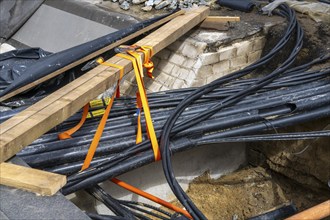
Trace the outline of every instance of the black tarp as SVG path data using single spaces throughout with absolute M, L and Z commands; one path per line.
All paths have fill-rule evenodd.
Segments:
M 27 21 L 30 17 L 40 6 L 44 1 L 45 0 L 0 0 L 0 42 L 4 41 L 4 40 L 9 38 Z
M 169 15 L 169 14 L 157 17 L 135 24 L 134 24 L 129 27 L 112 33 L 83 44 L 74 47 L 63 51 L 38 58 L 35 62 L 32 62 L 26 65 L 26 68 L 22 68 L 20 73 L 16 67 L 16 71 L 8 72 L 9 71 L 0 72 L 0 74 L 6 74 L 10 73 L 10 76 L 0 76 L 3 80 L 6 79 L 13 79 L 15 80 L 3 82 L 2 85 L 7 85 L 2 87 L 3 91 L 0 91 L 0 97 L 1 97 L 19 88 L 37 80 L 80 59 L 81 59 L 92 53 L 97 51 L 143 28 Z M 10 53 L 15 54 L 22 54 L 22 52 L 12 51 L 7 54 L 0 54 L 0 67 L 1 69 L 5 67 L 4 62 L 7 62 L 8 60 L 7 56 L 10 56 Z M 12 56 L 16 59 L 18 57 Z M 171 14 L 176 11 L 169 13 Z

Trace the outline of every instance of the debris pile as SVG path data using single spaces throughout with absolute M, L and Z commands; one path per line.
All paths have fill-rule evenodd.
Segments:
M 209 5 L 211 3 L 207 0 L 111 0 L 111 1 L 115 3 L 118 2 L 118 5 L 119 3 L 121 9 L 125 10 L 129 10 L 131 5 L 142 5 L 141 10 L 147 12 L 153 10 L 151 9 L 162 10 L 174 10 L 178 8 L 182 9 L 189 8 L 196 8 L 199 6 L 205 5 Z

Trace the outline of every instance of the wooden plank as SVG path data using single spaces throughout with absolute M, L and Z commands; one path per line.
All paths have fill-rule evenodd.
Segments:
M 227 21 L 226 23 L 224 22 L 215 22 L 209 21 L 205 21 L 201 23 L 200 27 L 202 28 L 209 29 L 213 29 L 221 31 L 227 31 L 229 29 L 229 25 Z
M 324 219 L 330 216 L 330 200 L 328 200 L 324 202 L 308 209 L 303 211 L 288 218 L 285 219 L 287 220 L 311 220 Z
M 5 161 L 14 155 L 50 129 L 59 124 L 75 113 L 86 103 L 91 100 L 111 86 L 117 81 L 119 74 L 119 70 L 111 67 L 98 66 L 76 80 L 60 89 L 27 109 L 12 118 L 1 124 L 0 137 L 1 135 L 0 148 L 0 162 Z M 154 54 L 158 52 L 172 43 L 195 26 L 205 19 L 209 12 L 208 7 L 200 7 L 176 18 L 166 24 L 137 43 L 139 45 L 148 45 L 154 47 Z M 106 61 L 110 63 L 115 63 L 124 66 L 124 72 L 127 73 L 133 69 L 130 61 L 116 57 L 114 57 Z
M 210 22 L 220 22 L 218 23 L 223 22 L 225 23 L 230 22 L 238 22 L 240 21 L 240 17 L 233 16 L 235 17 L 227 16 L 209 16 L 203 21 Z
M 229 22 L 236 22 L 240 21 L 240 17 L 236 17 L 220 16 L 208 16 L 201 24 L 200 26 L 201 28 L 214 29 L 222 31 L 228 30 L 229 28 Z
M 82 63 L 92 59 L 100 55 L 105 52 L 110 50 L 126 42 L 135 38 L 140 35 L 157 27 L 171 20 L 176 17 L 185 13 L 184 9 L 177 12 L 159 21 L 158 21 L 151 25 L 138 31 L 133 34 L 126 37 L 93 53 L 64 67 L 37 80 L 14 91 L 5 95 L 2 97 L 0 97 L 0 102 L 4 101 L 33 87 L 39 84 L 57 76 L 62 73 L 77 66 Z
M 221 31 L 225 31 L 229 29 L 229 22 L 235 22 L 240 21 L 240 17 L 236 17 L 220 16 L 209 16 L 201 23 L 200 27 L 202 28 L 215 29 Z
M 27 167 L 19 166 L 14 164 L 6 163 L 0 163 L 0 184 L 16 188 L 35 193 L 39 195 L 46 196 L 51 196 L 53 195 L 66 184 L 66 176 L 61 175 L 47 172 Z

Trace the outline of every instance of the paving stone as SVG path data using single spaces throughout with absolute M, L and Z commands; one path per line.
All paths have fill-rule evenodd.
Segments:
M 183 48 L 182 50 L 182 54 L 187 57 L 190 58 L 197 58 L 200 53 L 197 47 L 196 47 L 189 43 L 185 43 Z
M 181 66 L 174 65 L 174 66 L 170 74 L 168 75 L 170 75 L 177 78 L 180 74 L 180 72 Z
M 173 63 L 181 66 L 181 64 L 182 66 L 186 58 L 182 55 L 180 55 L 176 53 L 175 53 L 171 55 L 169 59 L 169 61 Z
M 229 71 L 230 67 L 230 62 L 229 60 L 225 60 L 213 65 L 212 67 L 213 73 L 214 74 L 218 75 L 224 73 L 222 72 L 226 72 Z
M 234 57 L 236 57 L 237 52 L 237 48 L 233 46 L 229 46 L 227 47 L 221 48 L 218 50 L 220 57 L 220 61 L 228 60 Z
M 134 71 L 130 71 L 129 73 L 125 75 L 125 81 L 129 82 L 130 83 L 136 83 L 136 80 Z
M 204 78 L 204 79 L 208 77 L 206 76 L 213 74 L 212 65 L 205 65 L 207 66 L 202 66 L 201 68 L 197 70 L 197 77 L 200 78 Z
M 128 82 L 130 81 L 125 80 L 121 82 L 123 83 L 120 84 L 120 88 L 121 92 L 125 93 L 128 89 L 129 88 L 131 87 L 132 83 Z
M 256 38 L 253 43 L 253 51 L 263 50 L 266 40 L 266 38 L 264 37 L 258 37 L 260 38 Z
M 196 62 L 196 60 L 195 59 L 191 59 L 187 58 L 183 64 L 184 67 L 193 67 Z
M 186 79 L 190 77 L 194 77 L 194 74 L 190 74 L 190 71 L 188 69 L 182 68 L 179 70 L 179 75 L 177 76 L 181 79 Z
M 248 54 L 248 63 L 250 64 L 260 59 L 262 52 L 262 50 L 257 50 L 259 51 L 255 51 Z
M 233 57 L 230 61 L 230 68 L 238 68 L 244 66 L 246 66 L 247 62 L 247 56 L 243 55 L 245 56 L 241 56 L 234 58 Z
M 174 66 L 174 64 L 164 60 L 161 60 L 158 66 L 158 68 L 166 73 L 171 74 L 171 72 Z
M 207 83 L 210 83 L 226 74 L 228 73 L 226 72 L 223 73 L 215 74 L 208 76 L 208 78 L 206 80 Z
M 195 63 L 193 67 L 193 69 L 197 70 L 202 67 L 202 63 L 201 59 L 198 59 Z
M 157 67 L 160 61 L 160 58 L 156 57 L 152 57 L 151 59 L 154 64 L 154 67 Z
M 178 40 L 174 42 L 167 47 L 169 49 L 173 52 L 182 53 L 182 50 L 184 46 L 184 43 L 180 40 Z
M 156 81 L 152 81 L 152 82 L 148 87 L 149 90 L 153 92 L 155 92 L 160 91 L 160 90 L 162 86 L 162 84 Z
M 176 79 L 170 87 L 170 88 L 175 89 L 183 88 L 184 84 L 184 80 L 180 79 Z
M 156 75 L 154 80 L 162 84 L 163 85 L 168 81 L 169 77 L 169 75 L 163 72 L 160 72 L 157 76 Z
M 220 58 L 220 53 L 216 52 L 212 52 L 214 53 L 208 53 L 200 54 L 199 57 L 202 63 L 202 65 L 205 65 L 214 64 L 218 62 L 219 62 Z
M 184 80 L 184 85 L 187 86 L 183 88 L 191 87 L 191 86 L 195 79 L 194 75 L 192 71 L 191 71 L 189 72 L 188 73 L 188 78 L 187 76 Z
M 207 43 L 198 41 L 194 41 L 193 45 L 195 46 L 199 54 L 203 53 L 206 49 L 207 45 Z
M 156 57 L 160 57 L 158 58 L 166 60 L 170 57 L 171 54 L 171 51 L 165 48 L 165 49 L 162 50 L 158 53 L 157 53 Z
M 193 87 L 198 87 L 202 86 L 206 84 L 206 78 L 203 79 L 199 78 L 195 78 L 191 85 Z
M 247 54 L 252 51 L 253 41 L 251 40 L 247 40 L 245 41 L 244 41 L 233 44 L 233 46 L 237 48 L 237 56 L 243 56 Z

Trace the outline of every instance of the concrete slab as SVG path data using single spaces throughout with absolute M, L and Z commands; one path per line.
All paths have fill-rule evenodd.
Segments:
M 55 195 L 50 197 L 38 196 L 33 193 L 27 192 L 17 189 L 0 185 L 0 220 L 13 219 L 29 219 L 33 220 L 44 219 L 59 219 L 86 220 L 91 219 L 77 207 L 72 203 L 65 198 L 62 194 L 58 193 Z M 11 162 L 22 165 L 26 165 L 22 160 L 18 158 L 14 158 Z
M 117 30 L 117 29 L 112 28 L 67 12 L 46 5 L 42 5 L 17 33 L 12 37 L 13 39 L 31 47 L 40 47 L 51 52 L 58 52 L 69 48 L 89 41 L 113 32 Z
M 245 143 L 232 143 L 228 144 L 224 144 L 203 146 L 177 154 L 172 157 L 172 161 L 176 178 L 184 190 L 188 189 L 189 184 L 192 180 L 206 172 L 209 172 L 211 178 L 218 178 L 223 175 L 233 172 L 245 163 L 246 158 L 245 151 Z M 118 177 L 120 179 L 134 186 L 146 191 L 167 201 L 173 201 L 175 198 L 164 176 L 161 162 L 159 161 L 129 172 Z M 107 192 L 115 198 L 120 199 L 144 202 L 155 205 L 155 203 L 149 201 L 120 187 L 109 181 L 107 181 L 101 184 Z M 86 210 L 90 210 L 90 208 L 95 206 L 96 211 L 101 214 L 109 214 L 110 212 L 108 208 L 99 202 L 83 193 L 68 196 L 76 205 Z

